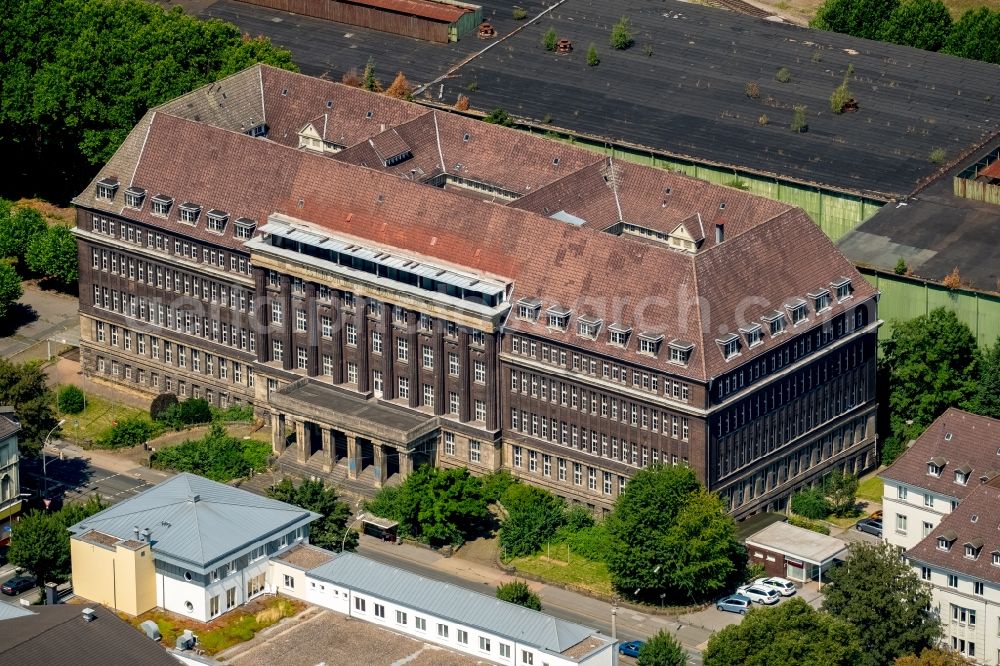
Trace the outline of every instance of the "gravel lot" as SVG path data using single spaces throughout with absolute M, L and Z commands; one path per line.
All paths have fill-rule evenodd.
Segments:
M 368 666 L 385 666 L 404 663 L 408 666 L 467 666 L 490 663 L 421 642 L 359 620 L 354 620 L 330 611 L 321 611 L 311 618 L 284 631 L 254 639 L 252 647 L 226 660 L 236 666 L 313 666 L 324 664 L 364 664 Z

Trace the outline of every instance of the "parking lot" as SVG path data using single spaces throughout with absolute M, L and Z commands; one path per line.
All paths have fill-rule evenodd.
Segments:
M 736 613 L 717 610 L 714 604 L 703 610 L 683 615 L 678 618 L 682 623 L 700 627 L 712 632 L 716 632 L 726 627 L 740 622 L 744 616 Z M 786 603 L 790 598 L 801 597 L 812 606 L 817 608 L 821 605 L 822 599 L 817 582 L 810 582 L 799 588 L 794 596 L 788 597 L 781 597 L 778 604 Z M 751 607 L 760 607 L 757 603 Z

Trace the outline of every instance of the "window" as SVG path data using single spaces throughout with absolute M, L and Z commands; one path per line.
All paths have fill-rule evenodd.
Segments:
M 234 234 L 237 239 L 247 239 L 251 238 L 255 230 L 256 222 L 253 220 L 245 218 L 238 218 L 235 222 L 235 230 Z
M 510 658 L 510 644 L 500 643 L 498 644 L 499 652 L 500 656 L 506 658 Z
M 485 361 L 477 358 L 474 362 L 474 381 L 477 383 L 485 383 L 486 379 L 486 366 Z
M 477 463 L 481 461 L 481 443 L 476 440 L 469 440 L 469 456 L 470 462 L 474 462 Z
M 895 529 L 897 533 L 905 535 L 907 531 L 907 515 L 896 514 L 896 524 Z
M 449 393 L 449 414 L 454 415 L 458 415 L 460 410 L 460 401 L 459 394 L 453 391 Z
M 1000 551 L 995 551 L 990 555 L 992 555 L 991 564 L 994 566 L 1000 566 Z
M 976 611 L 973 609 L 968 609 L 951 604 L 952 614 L 952 621 L 962 624 L 967 624 L 971 627 L 976 625 Z
M 398 387 L 397 393 L 399 398 L 404 399 L 408 399 L 409 395 L 409 379 L 406 377 L 398 377 Z
M 967 484 L 969 474 L 971 470 L 967 471 L 964 469 L 959 469 L 955 471 L 955 483 L 963 486 Z
M 596 339 L 600 326 L 602 320 L 588 317 L 579 317 L 577 324 L 577 333 L 582 337 L 593 339 Z
M 514 467 L 518 468 L 522 467 L 522 448 L 519 446 L 512 446 L 513 463 Z
M 449 634 L 449 629 L 448 625 L 438 623 L 437 628 L 437 632 L 439 637 L 448 638 Z
M 144 189 L 136 187 L 130 187 L 125 192 L 125 206 L 134 209 L 141 209 L 146 192 Z
M 558 330 L 566 330 L 568 323 L 570 311 L 569 310 L 560 306 L 553 306 L 547 310 L 547 327 Z
M 789 311 L 793 326 L 806 321 L 807 314 L 805 302 L 800 298 L 795 301 L 785 306 Z
M 430 346 L 424 345 L 422 348 L 422 362 L 423 368 L 430 370 L 434 369 L 434 357 L 433 350 Z
M 840 302 L 851 296 L 851 283 L 849 279 L 841 278 L 839 281 L 832 284 L 835 290 L 837 301 Z
M 111 178 L 103 178 L 96 184 L 96 198 L 110 201 L 113 200 L 117 189 L 119 185 L 118 181 Z
M 297 368 L 301 370 L 307 369 L 308 361 L 308 353 L 306 347 L 297 347 Z
M 452 432 L 444 432 L 444 451 L 446 455 L 454 456 L 456 451 L 455 436 Z
M 195 225 L 197 222 L 200 212 L 200 206 L 190 203 L 184 203 L 179 206 L 179 220 L 184 223 Z
M 609 342 L 614 345 L 623 347 L 626 346 L 631 329 L 614 323 L 609 329 Z
M 224 232 L 226 224 L 228 220 L 228 213 L 216 210 L 212 210 L 207 213 L 206 224 L 206 228 L 213 233 L 221 234 Z
M 366 600 L 359 597 L 355 597 L 355 608 L 357 611 L 364 612 L 366 611 Z
M 490 652 L 491 648 L 490 639 L 484 636 L 480 636 L 479 643 L 479 649 L 484 652 Z
M 347 377 L 349 383 L 358 384 L 358 366 L 356 362 L 350 361 L 347 365 Z
M 454 376 L 458 376 L 460 367 L 459 364 L 459 357 L 457 353 L 453 352 L 449 352 L 448 356 L 449 360 L 449 375 Z
M 321 317 L 321 333 L 324 338 L 332 338 L 332 318 L 326 314 Z
M 734 334 L 729 334 L 729 335 L 716 341 L 722 348 L 724 357 L 726 360 L 738 355 L 740 350 L 739 341 L 739 337 Z
M 982 541 L 977 540 L 973 542 L 964 544 L 964 557 L 968 559 L 977 559 L 982 546 Z
M 382 337 L 381 333 L 377 331 L 373 331 L 371 335 L 372 345 L 372 351 L 375 353 L 382 353 Z
M 237 601 L 237 588 L 233 587 L 226 591 L 226 606 L 227 610 L 232 608 L 236 605 Z
M 928 462 L 928 475 L 940 477 L 942 471 L 943 465 L 943 459 L 933 459 Z
M 294 577 L 288 574 L 284 574 L 283 579 L 284 587 L 288 589 L 294 589 L 295 585 L 294 584 L 295 582 Z
M 468 644 L 468 635 L 467 631 L 458 628 L 457 632 L 457 641 L 462 644 Z
M 922 524 L 922 537 L 927 537 L 933 528 L 932 523 L 924 521 Z
M 830 292 L 825 289 L 814 294 L 809 294 L 813 301 L 815 311 L 819 313 L 831 307 L 831 301 Z
M 921 579 L 927 581 L 931 581 L 931 568 L 923 566 L 921 568 Z
M 396 624 L 407 625 L 407 613 L 399 610 L 395 610 L 396 620 Z
M 533 654 L 527 650 L 522 650 L 522 664 L 529 665 L 533 665 Z
M 925 493 L 923 502 L 924 506 L 929 507 L 933 507 L 934 503 L 934 496 L 928 493 Z
M 415 616 L 414 620 L 414 624 L 415 628 L 419 631 L 426 631 L 426 619 L 418 616 Z
M 540 301 L 537 299 L 522 299 L 518 301 L 517 310 L 517 318 L 528 321 L 537 321 L 540 308 Z
M 346 343 L 350 346 L 357 346 L 357 329 L 355 324 L 351 323 L 347 323 L 345 326 L 346 338 Z
M 400 337 L 397 341 L 397 359 L 401 361 L 408 361 L 408 355 L 409 347 L 408 340 Z
M 271 319 L 272 323 L 277 324 L 281 324 L 283 319 L 282 307 L 281 303 L 277 302 L 273 302 L 270 304 L 271 314 Z
M 974 581 L 974 595 L 984 596 L 984 581 Z
M 279 340 L 272 340 L 272 361 L 283 361 L 283 342 Z
M 690 356 L 694 346 L 689 343 L 679 342 L 672 342 L 670 345 L 670 362 L 686 365 L 689 362 Z
M 220 611 L 219 606 L 219 596 L 217 595 L 210 598 L 209 609 L 209 615 L 212 616 L 218 615 Z
M 783 313 L 776 311 L 763 317 L 763 321 L 768 325 L 769 334 L 772 336 L 778 335 L 785 330 L 785 318 Z
M 300 332 L 307 332 L 307 316 L 305 311 L 300 309 L 296 311 L 296 330 Z
M 958 576 L 953 574 L 948 574 L 948 587 L 954 588 L 958 588 Z
M 904 486 L 900 485 L 897 488 L 897 498 L 903 500 L 907 500 L 907 493 L 908 489 Z
M 374 616 L 384 619 L 385 615 L 385 608 L 383 604 L 374 603 Z
M 423 384 L 423 402 L 424 406 L 429 407 L 434 407 L 434 390 L 432 386 L 428 384 Z
M 660 344 L 662 341 L 662 336 L 657 336 L 652 334 L 644 333 L 639 336 L 639 352 L 647 355 L 654 356 L 658 353 Z

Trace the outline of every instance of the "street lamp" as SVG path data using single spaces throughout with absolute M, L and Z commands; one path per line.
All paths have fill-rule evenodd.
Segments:
M 346 543 L 346 539 L 348 535 L 354 526 L 355 525 L 366 517 L 364 511 L 357 516 L 357 517 L 345 530 L 342 541 L 341 553 L 345 550 Z
M 49 431 L 44 440 L 41 450 L 43 469 L 44 493 L 46 497 L 42 499 L 47 499 L 48 492 L 47 461 L 45 453 L 45 449 L 53 432 L 65 423 L 65 419 L 62 419 Z

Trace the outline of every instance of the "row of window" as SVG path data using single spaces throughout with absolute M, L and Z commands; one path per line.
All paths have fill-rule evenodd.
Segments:
M 617 494 L 624 493 L 627 482 L 626 477 L 618 475 L 576 462 L 568 463 L 567 459 L 560 457 L 555 457 L 555 478 L 561 482 L 568 482 L 567 470 L 572 467 L 572 485 L 577 486 L 583 486 L 584 473 L 586 470 L 587 487 L 590 491 L 600 492 L 605 495 L 613 495 L 615 487 L 614 482 L 617 481 Z M 514 445 L 512 449 L 512 462 L 514 469 L 524 469 L 533 474 L 540 474 L 548 479 L 553 477 L 552 463 L 553 456 L 520 446 Z M 598 475 L 600 471 L 601 487 L 598 491 Z
M 658 394 L 661 380 L 663 384 L 663 396 L 684 402 L 690 401 L 690 384 L 646 371 L 631 369 L 624 366 L 585 355 L 560 349 L 517 335 L 511 335 L 511 352 L 565 368 L 570 367 L 575 371 L 587 374 L 624 385 L 628 385 L 630 380 L 633 388 L 645 390 Z M 571 361 L 572 365 L 568 367 L 567 362 Z
M 132 381 L 140 385 L 149 387 L 156 392 L 160 392 L 161 382 L 161 374 L 152 370 L 147 374 L 146 368 L 134 367 L 129 363 L 120 361 L 114 358 L 107 359 L 99 354 L 96 358 L 96 366 L 98 373 L 107 375 L 127 381 Z M 203 394 L 202 387 L 193 383 L 190 387 L 190 397 L 197 399 L 203 397 L 211 404 L 215 405 L 217 399 L 219 407 L 223 409 L 229 407 L 231 402 L 238 405 L 242 401 L 236 396 L 230 396 L 227 392 L 219 391 L 217 395 L 212 388 L 205 388 Z M 164 392 L 172 393 L 176 391 L 177 395 L 185 398 L 189 396 L 189 388 L 186 379 L 175 379 L 169 375 L 164 375 L 162 384 Z M 252 367 L 247 366 L 247 388 L 253 388 L 255 381 Z

